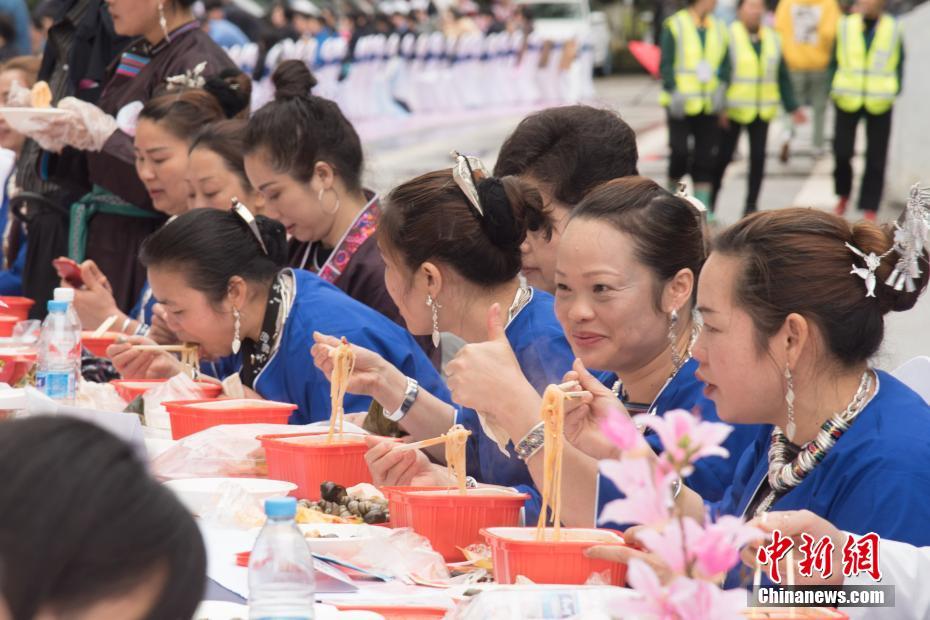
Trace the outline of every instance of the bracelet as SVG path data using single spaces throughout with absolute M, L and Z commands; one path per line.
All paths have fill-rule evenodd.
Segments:
M 545 427 L 544 422 L 539 422 L 516 444 L 515 451 L 519 459 L 523 460 L 524 462 L 528 460 L 540 450 L 544 446 L 545 438 Z
M 419 386 L 417 381 L 409 377 L 406 377 L 406 385 L 404 399 L 398 410 L 390 413 L 383 409 L 383 416 L 392 422 L 398 422 L 404 418 L 412 407 L 418 396 L 419 392 Z

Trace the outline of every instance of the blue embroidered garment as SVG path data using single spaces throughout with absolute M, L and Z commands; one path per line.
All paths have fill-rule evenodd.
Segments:
M 736 425 L 723 445 L 730 453 L 730 458 L 712 457 L 699 460 L 695 465 L 695 471 L 685 481 L 688 486 L 710 502 L 721 498 L 731 483 L 740 457 L 756 436 L 760 427 L 756 425 Z M 720 422 L 714 403 L 702 395 L 704 384 L 694 375 L 699 363 L 693 358 L 685 363 L 656 398 L 650 410 L 660 415 L 675 409 L 697 410 L 705 421 Z M 599 476 L 597 508 L 598 514 L 609 501 L 622 498 L 622 495 L 613 483 L 603 476 Z M 656 452 L 661 452 L 661 442 L 656 434 L 649 434 L 646 439 Z M 627 525 L 610 523 L 604 526 L 623 530 Z
M 515 354 L 524 375 L 537 391 L 542 393 L 549 384 L 560 383 L 574 361 L 574 355 L 555 316 L 553 307 L 554 297 L 544 291 L 534 290 L 532 299 L 512 320 L 505 330 L 509 342 Z M 501 452 L 497 443 L 483 432 L 476 411 L 462 407 L 457 413 L 456 422 L 471 430 L 472 434 L 468 441 L 466 456 L 468 473 L 482 483 L 512 487 L 531 496 L 526 505 L 526 523 L 533 523 L 538 518 L 541 502 L 540 494 L 536 489 L 526 464 L 516 456 L 512 442 L 507 443 L 508 457 Z
M 922 547 L 930 545 L 930 503 L 926 500 L 930 485 L 930 408 L 922 398 L 889 374 L 878 370 L 878 391 L 824 458 L 799 484 L 776 500 L 769 510 L 776 511 L 806 509 L 824 518 L 841 530 L 859 534 L 874 532 L 880 536 Z M 738 464 L 732 486 L 726 492 L 722 500 L 710 506 L 712 516 L 743 514 L 767 474 L 771 427 L 760 430 Z M 748 571 L 737 567 L 727 576 L 726 587 L 735 587 L 746 581 Z
M 421 348 L 405 330 L 378 312 L 353 299 L 334 286 L 305 270 L 288 271 L 294 279 L 294 300 L 283 329 L 278 348 L 255 380 L 255 389 L 263 398 L 297 404 L 298 408 L 290 418 L 290 424 L 303 424 L 330 419 L 330 383 L 314 365 L 310 352 L 314 331 L 339 337 L 345 336 L 349 342 L 376 352 L 406 375 L 416 379 L 423 388 L 447 403 L 451 401 L 448 390 Z M 348 394 L 345 399 L 345 411 L 350 413 L 369 410 L 371 398 Z

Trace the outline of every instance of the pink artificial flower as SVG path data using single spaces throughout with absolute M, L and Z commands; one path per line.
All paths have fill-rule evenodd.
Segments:
M 669 519 L 673 502 L 671 490 L 672 475 L 660 473 L 648 458 L 625 458 L 620 461 L 605 460 L 600 462 L 601 473 L 615 484 L 625 497 L 607 503 L 600 513 L 599 524 L 608 523 L 661 525 Z
M 600 423 L 600 427 L 604 434 L 613 443 L 623 452 L 644 446 L 641 433 L 627 413 L 616 410 L 610 410 L 605 417 Z
M 624 615 L 660 620 L 677 620 L 679 616 L 679 608 L 687 604 L 688 600 L 692 599 L 696 593 L 696 584 L 690 580 L 682 578 L 677 578 L 664 587 L 658 577 L 650 566 L 642 560 L 634 559 L 629 562 L 626 576 L 628 585 L 638 592 L 642 597 L 630 601 L 624 608 Z
M 724 574 L 738 564 L 740 549 L 750 541 L 759 539 L 763 534 L 759 529 L 747 525 L 738 517 L 728 515 L 721 517 L 714 523 L 705 528 L 697 539 L 688 541 L 689 551 L 694 554 L 695 566 L 699 574 L 706 579 L 715 579 Z
M 661 440 L 663 447 L 662 459 L 667 461 L 684 478 L 693 472 L 693 463 L 702 458 L 710 456 L 720 456 L 725 458 L 730 455 L 725 448 L 721 447 L 722 443 L 733 430 L 728 424 L 704 421 L 697 415 L 681 409 L 668 411 L 662 416 L 643 414 L 636 416 L 634 422 L 648 427 L 654 430 Z
M 743 613 L 747 603 L 746 589 L 723 590 L 712 582 L 679 578 L 679 580 L 689 581 L 694 587 L 687 591 L 689 595 L 687 599 L 676 598 L 674 604 L 677 620 L 733 620 L 746 618 Z M 684 591 L 683 587 L 679 585 L 679 589 Z
M 703 528 L 695 521 L 687 516 L 677 520 L 668 522 L 660 531 L 656 529 L 643 529 L 637 533 L 639 539 L 648 550 L 657 555 L 669 568 L 674 574 L 686 576 L 688 566 L 694 559 L 692 548 L 694 542 L 700 540 L 704 533 Z

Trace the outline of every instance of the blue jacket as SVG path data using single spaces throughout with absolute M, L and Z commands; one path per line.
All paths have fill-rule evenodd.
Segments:
M 293 270 L 292 274 L 295 279 L 294 301 L 277 350 L 255 380 L 255 389 L 263 398 L 297 404 L 298 408 L 290 418 L 290 424 L 303 424 L 330 419 L 330 383 L 319 369 L 314 366 L 310 350 L 314 343 L 313 331 L 340 337 L 345 336 L 349 342 L 376 352 L 408 376 L 415 378 L 424 389 L 446 402 L 452 401 L 448 390 L 422 349 L 406 331 L 380 313 L 355 300 L 314 274 L 303 270 Z M 371 398 L 348 394 L 343 405 L 347 413 L 368 411 Z
M 930 498 L 930 444 L 930 406 L 909 388 L 887 373 L 877 370 L 879 383 L 876 394 L 821 462 L 801 483 L 774 502 L 771 511 L 806 509 L 824 518 L 841 530 L 859 534 L 874 532 L 880 536 L 922 547 L 930 545 Z M 738 464 L 733 482 L 721 501 L 710 505 L 711 515 L 743 515 L 755 492 L 767 474 L 771 426 L 760 429 Z M 734 587 L 744 582 L 746 571 L 737 566 L 728 576 L 726 586 Z
M 684 481 L 688 486 L 704 498 L 713 501 L 720 499 L 733 480 L 738 462 L 743 453 L 759 432 L 760 427 L 756 425 L 736 425 L 722 446 L 730 453 L 730 458 L 710 457 L 696 461 L 693 474 Z M 660 415 L 675 409 L 697 410 L 705 421 L 719 422 L 714 403 L 703 395 L 704 384 L 694 375 L 699 363 L 693 357 L 683 365 L 679 371 L 668 383 L 655 400 L 650 410 Z M 609 501 L 622 498 L 622 494 L 610 480 L 600 475 L 599 480 L 597 507 L 598 514 Z M 661 452 L 661 442 L 656 434 L 650 434 L 645 438 L 657 453 Z M 610 524 L 604 526 L 624 529 L 626 524 Z
M 549 384 L 560 383 L 574 361 L 574 355 L 555 316 L 553 307 L 554 297 L 548 293 L 534 289 L 532 299 L 506 328 L 506 334 L 524 375 L 537 391 L 542 393 Z M 481 483 L 513 487 L 518 491 L 530 494 L 531 498 L 526 504 L 526 523 L 536 522 L 541 504 L 541 497 L 535 486 L 526 464 L 516 456 L 512 441 L 507 446 L 509 457 L 502 454 L 497 444 L 483 432 L 476 411 L 460 407 L 455 421 L 472 431 L 467 446 L 466 458 L 468 473 Z

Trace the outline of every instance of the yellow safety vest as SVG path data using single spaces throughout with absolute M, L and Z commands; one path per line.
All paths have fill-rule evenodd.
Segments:
M 838 28 L 836 46 L 837 68 L 832 85 L 832 97 L 839 109 L 850 113 L 859 111 L 863 106 L 870 114 L 881 114 L 890 110 L 899 89 L 898 66 L 900 61 L 901 39 L 900 23 L 890 15 L 882 15 L 877 24 L 871 46 L 866 51 L 863 20 L 861 14 L 852 14 L 841 19 Z
M 727 92 L 727 113 L 730 119 L 742 124 L 750 124 L 758 117 L 767 122 L 773 119 L 778 110 L 780 99 L 778 83 L 778 71 L 781 58 L 781 52 L 777 34 L 765 25 L 760 28 L 760 53 L 756 53 L 748 31 L 742 22 L 736 21 L 730 27 L 730 59 L 733 69 L 730 85 Z
M 675 40 L 675 57 L 674 62 L 676 91 L 686 97 L 685 114 L 691 116 L 713 112 L 712 96 L 719 85 L 718 70 L 726 52 L 727 46 L 726 27 L 716 18 L 710 15 L 706 17 L 707 26 L 703 46 L 693 16 L 684 8 L 668 18 L 669 29 Z M 660 96 L 660 104 L 666 106 L 671 102 L 671 94 L 663 91 Z

